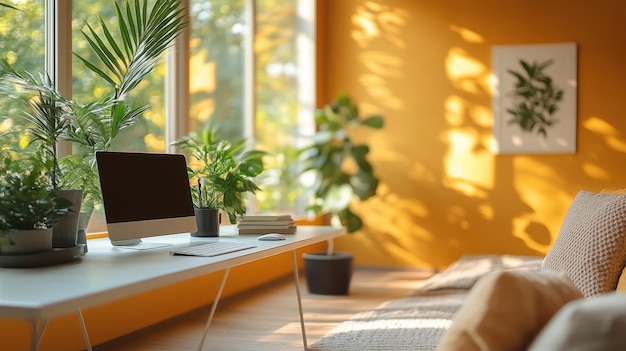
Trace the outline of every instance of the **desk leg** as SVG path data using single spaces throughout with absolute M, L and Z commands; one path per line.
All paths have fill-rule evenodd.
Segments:
M 39 345 L 44 332 L 47 326 L 48 319 L 42 321 L 40 326 L 40 321 L 31 321 L 31 349 L 32 351 L 36 351 L 39 349 Z
M 80 324 L 82 335 L 83 333 L 83 338 L 88 351 L 92 351 L 92 349 L 88 335 L 85 324 L 81 309 L 79 309 L 77 313 Z
M 226 282 L 231 268 L 227 268 L 222 279 L 221 283 L 214 301 L 212 305 L 208 319 L 205 328 L 204 332 L 201 338 L 200 343 L 197 350 L 201 351 L 207 334 L 213 318 L 215 312 Z
M 303 313 L 300 289 L 300 284 L 298 270 L 298 266 L 296 250 L 292 250 L 294 276 L 296 289 L 299 312 L 302 334 L 304 349 L 306 351 L 308 351 L 308 347 L 305 327 Z

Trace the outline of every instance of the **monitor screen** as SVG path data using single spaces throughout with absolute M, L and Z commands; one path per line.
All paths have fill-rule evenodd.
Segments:
M 96 156 L 108 233 L 112 244 L 122 246 L 132 246 L 139 249 L 150 248 L 159 244 L 152 245 L 141 242 L 141 238 L 160 235 L 193 232 L 197 230 L 187 171 L 186 161 L 183 155 L 172 154 L 118 152 L 105 152 L 99 151 Z

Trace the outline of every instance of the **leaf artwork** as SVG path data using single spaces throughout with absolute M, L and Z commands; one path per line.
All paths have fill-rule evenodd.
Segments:
M 511 75 L 515 76 L 517 80 L 513 93 L 514 106 L 506 110 L 512 117 L 507 124 L 517 124 L 522 130 L 530 133 L 535 131 L 547 139 L 547 129 L 557 123 L 558 119 L 554 115 L 558 108 L 558 104 L 563 98 L 563 90 L 554 84 L 552 78 L 545 74 L 545 69 L 554 63 L 553 59 L 541 63 L 533 62 L 532 64 L 523 60 L 519 60 L 524 72 L 518 72 L 511 70 L 507 70 Z

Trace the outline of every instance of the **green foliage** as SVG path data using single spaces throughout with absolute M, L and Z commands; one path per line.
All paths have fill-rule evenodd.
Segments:
M 262 190 L 257 193 L 256 210 L 267 211 L 293 209 L 298 195 L 298 172 L 286 167 L 297 162 L 296 151 L 300 104 L 298 100 L 298 82 L 302 78 L 295 72 L 297 51 L 296 44 L 298 18 L 295 0 L 270 0 L 257 3 L 255 9 L 256 32 L 254 39 L 259 50 L 255 54 L 257 87 L 255 112 L 255 148 L 272 151 L 272 155 L 264 158 L 267 171 L 259 177 L 257 184 L 262 184 Z M 215 0 L 207 1 L 191 0 L 189 8 L 191 69 L 195 76 L 204 75 L 199 81 L 200 87 L 192 81 L 190 117 L 187 121 L 190 131 L 200 130 L 207 124 L 213 122 L 219 123 L 222 137 L 232 141 L 242 137 L 244 121 L 244 61 L 247 37 L 246 1 L 240 0 Z M 121 128 L 111 146 L 111 150 L 160 152 L 165 148 L 165 99 L 161 98 L 164 92 L 166 71 L 161 63 L 140 85 L 125 97 L 125 102 L 134 107 L 149 106 L 149 110 L 133 121 L 132 128 Z M 44 22 L 43 2 L 38 0 L 14 0 L 5 2 L 19 4 L 20 11 L 0 9 L 0 20 L 5 26 L 16 30 L 0 31 L 0 55 L 21 70 L 32 72 L 43 72 L 44 51 L 42 26 Z M 74 1 L 72 5 L 73 35 L 72 51 L 110 74 L 81 32 L 90 33 L 88 22 L 96 32 L 101 32 L 99 16 L 103 19 L 119 46 L 123 47 L 121 34 L 117 27 L 116 9 L 111 0 Z M 73 103 L 83 103 L 86 107 L 91 103 L 114 94 L 114 87 L 75 58 L 72 67 L 72 89 Z M 25 121 L 18 119 L 14 101 L 3 101 L 0 105 L 0 131 L 9 131 L 0 140 L 0 144 L 13 148 L 25 145 Z M 73 151 L 83 155 L 88 152 L 74 142 Z M 124 12 L 125 1 L 117 1 Z M 149 7 L 155 4 L 153 0 L 148 2 Z M 91 158 L 86 156 L 85 162 L 90 162 Z
M 553 63 L 551 59 L 542 63 L 533 62 L 532 65 L 521 59 L 520 63 L 523 68 L 524 72 L 520 73 L 512 70 L 508 70 L 509 73 L 516 77 L 517 81 L 515 85 L 514 95 L 515 99 L 515 107 L 507 109 L 507 112 L 513 116 L 508 124 L 517 124 L 523 131 L 532 132 L 536 128 L 537 132 L 547 138 L 547 128 L 558 122 L 553 115 L 558 109 L 558 102 L 562 100 L 563 96 L 563 90 L 555 86 L 551 77 L 545 74 L 545 69 Z
M 6 62 L 2 62 L 2 67 L 6 72 L 5 79 L 0 86 L 0 93 L 7 99 L 15 99 L 23 103 L 24 109 L 20 110 L 20 115 L 28 124 L 27 130 L 31 138 L 30 143 L 35 145 L 37 152 L 42 158 L 42 163 L 47 166 L 46 173 L 50 177 L 50 182 L 55 189 L 60 188 L 61 176 L 61 171 L 59 166 L 57 149 L 59 140 L 67 125 L 67 115 L 66 100 L 59 94 L 49 76 L 43 74 L 35 75 L 27 72 L 21 73 L 12 69 Z
M 20 10 L 18 8 L 10 4 L 2 3 L 0 3 L 0 7 L 4 7 L 16 10 Z
M 195 89 L 190 92 L 190 130 L 201 130 L 209 123 L 219 123 L 221 131 L 224 135 L 232 136 L 232 140 L 243 136 L 244 101 L 244 52 L 247 40 L 245 31 L 240 29 L 246 26 L 245 9 L 245 0 L 223 0 L 201 1 L 193 0 L 190 9 L 190 20 L 193 25 L 191 33 L 190 50 L 191 63 L 196 62 L 190 69 L 199 69 L 198 73 L 203 72 L 208 67 L 216 67 L 214 74 L 206 78 L 206 83 L 214 85 L 215 89 L 205 88 Z M 214 108 L 207 109 L 207 103 L 214 104 Z
M 121 102 L 127 94 L 137 87 L 152 70 L 162 57 L 163 52 L 186 25 L 182 17 L 181 0 L 157 0 L 153 7 L 149 10 L 147 0 L 137 0 L 131 4 L 129 0 L 123 10 L 117 2 L 114 2 L 117 16 L 117 27 L 121 35 L 121 44 L 118 44 L 106 22 L 99 16 L 102 34 L 97 33 L 92 26 L 87 23 L 88 32 L 81 31 L 84 37 L 96 54 L 100 62 L 95 64 L 79 55 L 75 54 L 83 63 L 87 67 L 115 88 L 114 98 L 116 103 Z
M 357 105 L 345 94 L 339 94 L 336 99 L 316 112 L 316 120 L 317 132 L 312 145 L 303 148 L 299 151 L 304 167 L 302 173 L 313 172 L 316 179 L 313 187 L 315 202 L 308 209 L 316 213 L 331 213 L 339 217 L 342 224 L 347 227 L 348 232 L 353 232 L 362 228 L 363 224 L 362 219 L 350 209 L 350 203 L 355 199 L 363 201 L 375 195 L 379 182 L 378 178 L 374 175 L 373 168 L 367 158 L 370 148 L 365 144 L 354 144 L 349 132 L 355 128 L 366 127 L 380 130 L 384 125 L 384 117 L 377 115 L 360 118 Z
M 194 205 L 199 208 L 214 208 L 223 209 L 228 215 L 231 223 L 235 223 L 238 216 L 243 216 L 247 212 L 246 207 L 245 194 L 249 192 L 253 194 L 260 189 L 255 182 L 255 178 L 264 171 L 263 157 L 267 153 L 259 150 L 245 150 L 245 138 L 232 143 L 226 140 L 218 140 L 218 127 L 210 125 L 198 133 L 193 133 L 175 142 L 174 145 L 182 148 L 187 151 L 190 156 L 197 161 L 188 167 L 189 179 L 198 186 L 192 187 L 192 196 L 194 200 Z
M 56 195 L 56 191 L 45 174 L 44 164 L 35 158 L 22 158 L 16 161 L 9 156 L 4 156 L 1 161 L 0 174 L 0 231 L 5 231 L 13 229 L 23 230 L 50 227 L 68 213 L 71 206 L 71 201 Z
M 4 2 L 19 7 L 19 11 L 0 8 L 0 20 L 8 30 L 0 31 L 0 60 L 15 64 L 25 70 L 32 72 L 44 72 L 44 34 L 42 30 L 43 19 L 43 3 L 31 0 L 18 2 L 14 1 Z M 4 99 L 0 105 L 0 131 L 7 132 L 0 140 L 0 148 L 5 149 L 9 148 L 14 149 L 25 144 L 21 139 L 26 133 L 26 122 L 21 118 L 15 118 L 23 108 L 23 102 L 16 99 Z M 0 77 L 4 72 L 0 66 Z
M 62 178 L 66 181 L 66 188 L 71 189 L 82 189 L 81 211 L 88 212 L 92 212 L 95 206 L 102 203 L 102 197 L 99 184 L 99 178 L 96 169 L 95 158 L 79 154 L 73 154 L 60 159 L 60 167 L 63 172 Z
M 149 9 L 147 0 L 127 1 L 123 9 L 115 1 L 120 44 L 116 41 L 113 30 L 100 17 L 100 35 L 87 23 L 88 32 L 82 32 L 94 54 L 93 62 L 75 54 L 86 67 L 111 86 L 113 92 L 89 103 L 65 99 L 58 91 L 48 76 L 42 74 L 36 75 L 27 72 L 21 73 L 13 69 L 6 61 L 3 65 L 6 81 L 0 87 L 0 91 L 6 99 L 18 98 L 30 108 L 21 113 L 28 125 L 32 143 L 38 143 L 44 150 L 45 161 L 52 160 L 49 174 L 55 188 L 61 186 L 82 189 L 84 196 L 83 206 L 90 208 L 101 199 L 95 162 L 95 151 L 108 151 L 121 131 L 133 125 L 150 106 L 146 104 L 134 107 L 127 100 L 127 95 L 149 75 L 163 56 L 163 52 L 186 25 L 180 6 L 181 0 L 159 0 Z M 59 161 L 57 157 L 57 143 L 63 139 L 77 144 L 77 153 Z
M 180 6 L 181 0 L 159 0 L 149 9 L 147 0 L 126 1 L 126 6 L 122 9 L 118 3 L 114 1 L 117 18 L 117 32 L 113 31 L 102 18 L 99 18 L 101 32 L 99 35 L 92 26 L 87 23 L 88 32 L 81 31 L 85 39 L 94 53 L 89 59 L 74 53 L 85 66 L 113 88 L 113 93 L 89 104 L 74 103 L 74 115 L 69 126 L 68 139 L 79 144 L 91 159 L 96 150 L 110 150 L 113 141 L 121 131 L 133 125 L 150 106 L 145 104 L 133 108 L 127 101 L 127 97 L 154 69 L 156 65 L 162 58 L 165 50 L 187 25 L 183 20 L 184 15 Z M 116 38 L 120 38 L 120 44 Z

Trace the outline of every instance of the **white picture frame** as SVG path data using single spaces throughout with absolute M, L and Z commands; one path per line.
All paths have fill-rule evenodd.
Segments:
M 537 154 L 546 153 L 563 154 L 576 152 L 577 88 L 577 47 L 575 43 L 559 43 L 557 44 L 520 45 L 494 46 L 492 50 L 493 93 L 492 98 L 492 105 L 494 117 L 493 132 L 494 136 L 492 150 L 495 154 Z M 524 65 L 542 70 L 541 76 L 550 78 L 550 90 L 539 80 L 534 84 L 553 94 L 544 93 L 542 100 L 551 100 L 548 109 L 539 107 L 537 112 L 530 112 L 529 106 L 538 106 L 531 103 L 531 99 L 522 95 L 516 86 L 520 81 L 520 75 L 528 81 L 533 81 Z M 561 98 L 557 100 L 555 92 L 560 92 Z M 554 123 L 545 125 L 546 119 Z M 538 116 L 549 117 L 542 119 Z

